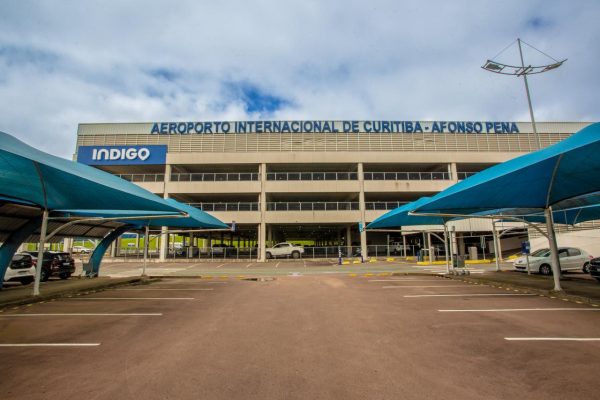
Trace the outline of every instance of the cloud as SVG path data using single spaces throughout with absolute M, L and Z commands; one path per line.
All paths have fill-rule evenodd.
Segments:
M 600 13 L 600 3 L 580 2 L 577 8 L 567 1 L 542 2 L 440 1 L 417 2 L 379 1 L 291 1 L 283 3 L 272 0 L 208 2 L 184 1 L 115 1 L 71 1 L 8 1 L 0 3 L 0 129 L 54 154 L 69 158 L 74 151 L 77 123 L 169 120 L 272 119 L 357 119 L 528 120 L 527 106 L 522 79 L 489 73 L 480 68 L 486 59 L 493 57 L 517 37 L 558 59 L 569 58 L 562 68 L 529 79 L 537 120 L 598 120 L 597 93 L 600 86 L 600 76 L 595 72 L 600 56 L 594 51 L 600 38 L 600 30 L 594 18 Z M 548 58 L 524 45 L 527 63 L 548 62 Z M 519 62 L 514 45 L 500 55 L 504 62 Z

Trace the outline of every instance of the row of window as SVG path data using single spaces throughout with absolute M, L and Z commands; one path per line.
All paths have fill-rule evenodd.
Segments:
M 359 202 L 267 202 L 267 211 L 337 211 L 360 210 Z M 260 206 L 258 202 L 233 202 L 231 203 L 189 203 L 193 206 L 205 211 L 260 211 Z M 406 203 L 404 202 L 393 201 L 391 202 L 365 202 L 365 210 L 391 210 L 397 208 Z
M 272 172 L 274 173 L 267 173 L 267 181 L 321 181 L 344 180 L 358 180 L 358 174 L 355 172 Z M 201 182 L 244 181 L 258 181 L 260 178 L 258 173 L 175 173 L 171 175 L 171 181 L 176 182 Z M 364 172 L 364 180 L 451 180 L 450 173 L 446 172 Z M 164 182 L 164 174 L 121 174 L 120 177 L 126 180 L 134 182 Z M 459 172 L 458 175 L 459 180 L 464 179 L 476 173 L 474 172 Z

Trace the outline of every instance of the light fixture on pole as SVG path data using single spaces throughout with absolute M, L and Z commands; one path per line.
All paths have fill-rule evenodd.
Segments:
M 530 115 L 533 129 L 538 149 L 541 149 L 541 141 L 537 129 L 533 111 L 530 93 L 527 79 L 527 75 L 537 74 L 549 71 L 560 67 L 566 60 L 559 61 L 522 41 L 521 39 L 517 39 L 521 64 L 521 66 L 515 66 L 502 63 L 488 59 L 482 68 L 488 71 L 501 74 L 517 76 L 517 77 L 522 76 L 524 80 Z M 542 54 L 548 57 L 554 61 L 554 63 L 540 66 L 533 66 L 531 65 L 525 66 L 521 43 L 523 43 Z M 503 52 L 515 42 L 513 42 L 495 57 L 495 58 Z

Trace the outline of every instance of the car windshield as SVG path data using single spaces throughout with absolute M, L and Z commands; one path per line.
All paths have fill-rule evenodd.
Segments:
M 548 249 L 540 249 L 535 251 L 530 255 L 533 257 L 546 257 L 550 254 L 550 250 Z

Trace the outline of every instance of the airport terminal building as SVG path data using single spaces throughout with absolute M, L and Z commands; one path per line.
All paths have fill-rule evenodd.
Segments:
M 131 181 L 161 196 L 177 199 L 208 212 L 226 223 L 235 222 L 235 232 L 198 232 L 190 235 L 186 246 L 201 248 L 224 243 L 237 249 L 250 249 L 250 258 L 265 259 L 265 248 L 282 241 L 300 242 L 308 248 L 360 247 L 362 254 L 376 255 L 378 246 L 400 241 L 412 252 L 415 247 L 431 246 L 432 239 L 421 234 L 393 232 L 366 232 L 359 228 L 391 209 L 424 196 L 430 196 L 483 169 L 538 149 L 538 138 L 543 148 L 565 138 L 590 124 L 578 122 L 542 122 L 537 124 L 538 135 L 534 135 L 531 123 L 518 122 L 454 121 L 215 121 L 193 122 L 107 123 L 79 124 L 75 159 Z M 477 246 L 476 232 L 490 231 L 489 222 L 472 220 L 457 225 L 457 251 L 465 253 L 465 246 Z M 168 257 L 169 244 L 164 239 L 161 243 L 161 257 Z

